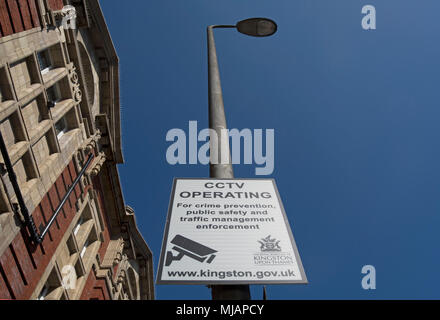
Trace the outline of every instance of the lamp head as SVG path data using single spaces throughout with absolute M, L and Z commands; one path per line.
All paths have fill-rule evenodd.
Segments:
M 238 22 L 236 26 L 237 30 L 242 33 L 250 36 L 259 37 L 264 37 L 273 35 L 277 30 L 277 24 L 273 20 L 265 18 L 251 18 Z

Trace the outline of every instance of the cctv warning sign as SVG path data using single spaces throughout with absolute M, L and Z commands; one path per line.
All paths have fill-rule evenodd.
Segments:
M 274 179 L 174 179 L 172 193 L 163 241 L 157 280 L 158 284 L 257 284 L 308 283 L 294 239 Z

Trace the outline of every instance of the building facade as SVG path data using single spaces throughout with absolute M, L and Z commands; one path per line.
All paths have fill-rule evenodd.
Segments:
M 2 150 L 0 163 L 0 299 L 76 300 L 81 299 L 154 299 L 152 253 L 138 230 L 133 209 L 125 205 L 118 173 L 117 165 L 122 163 L 119 93 L 119 61 L 99 4 L 98 0 L 0 0 L 0 146 Z

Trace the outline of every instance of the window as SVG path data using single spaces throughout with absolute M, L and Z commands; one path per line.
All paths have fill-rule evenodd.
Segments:
M 47 50 L 43 50 L 45 51 L 38 52 L 37 55 L 38 61 L 40 68 L 41 73 L 44 74 L 48 72 L 52 67 L 49 51 Z
M 65 118 L 63 116 L 55 125 L 55 127 L 58 140 L 59 139 L 67 132 L 67 123 Z
M 74 235 L 76 236 L 83 222 L 83 217 L 81 217 L 78 222 L 74 230 Z
M 53 268 L 44 286 L 36 298 L 38 300 L 56 300 L 60 299 L 63 292 L 61 285 L 62 282 L 60 277 L 58 273 L 56 272 L 55 268 Z
M 12 94 L 12 90 L 9 84 L 8 77 L 8 73 L 7 68 L 4 67 L 0 68 L 0 103 L 9 100 L 13 100 L 14 98 Z
M 17 143 L 22 141 L 26 141 L 25 130 L 20 120 L 19 112 L 15 112 L 1 122 L 0 123 L 0 128 L 7 147 L 11 146 Z
M 38 300 L 45 300 L 46 296 L 47 296 L 49 291 L 49 287 L 46 285 L 45 285 L 40 293 L 38 297 Z
M 55 106 L 57 102 L 58 102 L 62 99 L 60 91 L 59 86 L 57 83 L 45 91 L 47 92 L 49 108 Z
M 87 240 L 84 245 L 82 249 L 80 254 L 81 258 L 83 258 L 87 250 L 87 248 L 89 244 L 89 240 Z
M 78 251 L 76 245 L 75 246 L 75 241 L 73 237 L 74 236 L 70 236 L 67 241 L 66 243 L 67 247 L 68 250 L 70 255 L 72 255 Z

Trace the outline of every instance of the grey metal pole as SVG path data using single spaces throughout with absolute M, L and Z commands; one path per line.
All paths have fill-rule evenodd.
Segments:
M 209 98 L 209 128 L 215 130 L 216 137 L 211 136 L 211 147 L 217 147 L 217 155 L 215 150 L 211 149 L 210 168 L 210 178 L 234 178 L 233 167 L 231 161 L 228 135 L 223 134 L 227 128 L 224 107 L 218 62 L 213 31 L 214 28 L 235 28 L 235 26 L 209 26 L 207 30 L 208 38 L 208 76 Z M 250 300 L 250 289 L 249 285 L 213 285 L 211 287 L 213 300 Z M 218 143 L 212 143 L 214 140 Z M 223 164 L 223 160 L 227 159 Z

